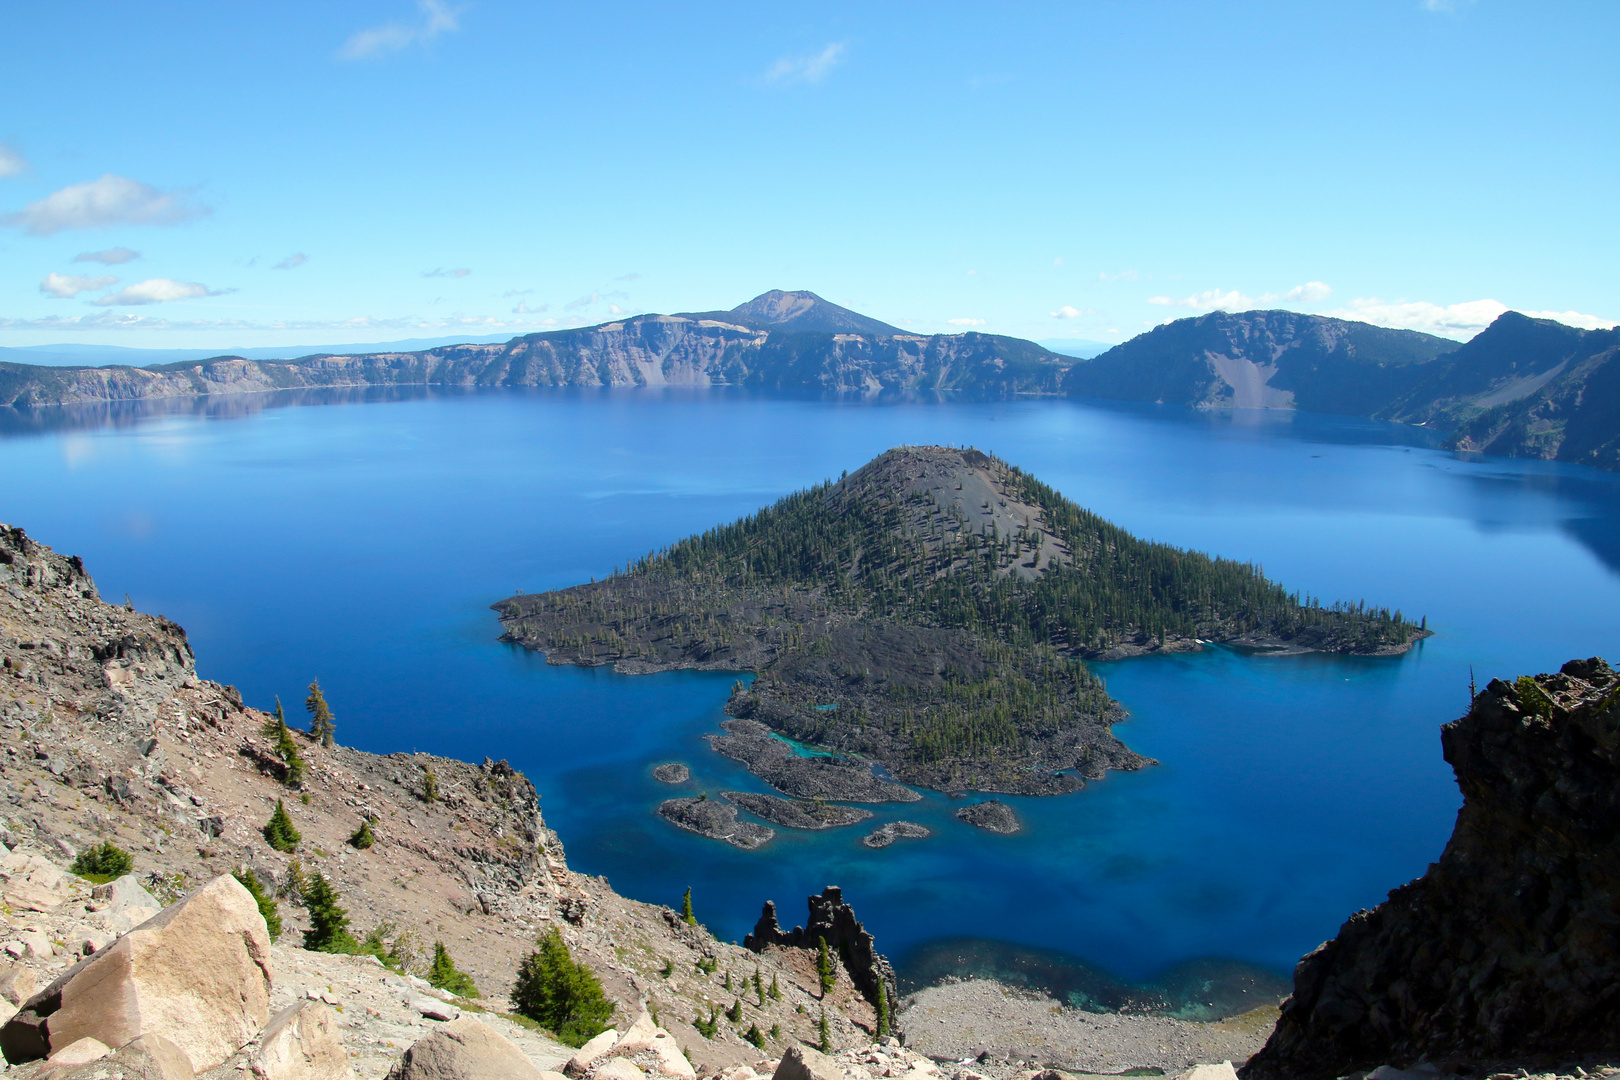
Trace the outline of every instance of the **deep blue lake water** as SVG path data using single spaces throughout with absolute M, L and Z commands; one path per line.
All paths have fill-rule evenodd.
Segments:
M 169 616 L 189 630 L 203 675 L 239 686 L 252 704 L 297 703 L 318 675 L 337 716 L 339 740 L 371 751 L 423 750 L 475 760 L 506 757 L 533 778 L 575 869 L 605 875 L 627 895 L 670 904 L 691 884 L 699 916 L 722 938 L 741 938 L 768 897 L 801 921 L 805 895 L 837 882 L 891 956 L 949 937 L 980 936 L 1063 951 L 1134 980 L 1201 957 L 1240 961 L 1280 971 L 1440 854 L 1460 800 L 1439 749 L 1438 727 L 1465 709 L 1470 664 L 1481 679 L 1554 669 L 1569 657 L 1620 653 L 1620 476 L 1546 463 L 1467 458 L 1431 449 L 1423 431 L 1291 413 L 1218 413 L 1038 400 L 988 404 L 823 401 L 702 392 L 497 392 L 352 399 L 268 396 L 139 417 L 50 414 L 0 420 L 0 518 L 87 562 L 105 597 Z M 762 785 L 705 747 L 733 676 L 689 673 L 634 677 L 556 666 L 501 643 L 489 604 L 511 593 L 568 585 L 861 463 L 899 443 L 970 444 L 997 453 L 1139 535 L 1260 563 L 1275 580 L 1325 598 L 1361 599 L 1426 616 L 1437 634 L 1403 659 L 1253 658 L 1224 650 L 1098 665 L 1111 691 L 1133 714 L 1118 735 L 1163 764 L 1057 799 L 1011 799 L 1028 829 L 1004 838 L 955 822 L 948 798 L 879 811 L 877 823 L 903 816 L 935 828 L 936 837 L 867 851 L 853 829 L 806 835 L 784 830 L 763 851 L 743 852 L 669 827 L 651 812 L 672 790 L 650 779 L 651 765 L 678 758 L 694 769 L 690 791 Z

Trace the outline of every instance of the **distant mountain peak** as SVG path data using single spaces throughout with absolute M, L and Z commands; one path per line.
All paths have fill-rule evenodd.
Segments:
M 726 321 L 758 330 L 857 334 L 871 336 L 891 336 L 906 333 L 900 329 L 830 302 L 807 290 L 770 290 L 728 311 L 682 313 L 687 317 Z

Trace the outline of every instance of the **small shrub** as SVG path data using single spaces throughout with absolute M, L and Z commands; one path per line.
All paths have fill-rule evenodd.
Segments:
M 71 871 L 78 876 L 98 884 L 109 882 L 132 872 L 133 868 L 133 858 L 129 853 L 116 846 L 110 839 L 82 851 L 72 862 Z
M 701 1017 L 694 1018 L 692 1022 L 695 1029 L 707 1039 L 713 1040 L 716 1036 L 718 1029 L 717 1015 L 712 1005 L 709 1016 L 706 1020 Z
M 430 764 L 423 763 L 422 796 L 423 801 L 430 804 L 436 802 L 439 798 L 439 789 L 436 775 Z
M 516 1011 L 540 1023 L 567 1045 L 578 1047 L 605 1029 L 613 1014 L 613 1006 L 604 995 L 599 981 L 589 969 L 573 960 L 558 930 L 552 927 L 539 941 L 539 949 L 528 956 L 521 965 L 510 997 Z
M 369 849 L 375 843 L 375 838 L 370 826 L 369 820 L 363 820 L 356 832 L 349 838 L 348 843 L 355 848 L 361 850 Z
M 763 1050 L 765 1046 L 765 1040 L 764 1036 L 760 1031 L 757 1024 L 752 1024 L 748 1030 L 742 1037 L 757 1048 Z
M 278 939 L 282 930 L 282 922 L 279 913 L 279 906 L 274 898 L 264 891 L 256 876 L 246 868 L 238 867 L 233 871 L 233 875 L 247 890 L 254 899 L 260 914 L 264 919 L 272 943 Z
M 769 1033 L 771 1040 L 780 1041 L 781 1037 L 781 1031 L 779 1023 L 773 1023 L 770 1029 Z
M 743 1008 L 738 998 L 726 1012 L 727 1018 L 733 1023 L 739 1023 L 743 1015 Z
M 294 826 L 284 807 L 282 800 L 278 799 L 272 817 L 262 830 L 267 843 L 275 850 L 287 853 L 294 851 L 302 838 Z
M 479 998 L 479 992 L 472 978 L 467 974 L 457 969 L 443 943 L 435 941 L 434 950 L 434 957 L 426 976 L 428 982 L 432 985 L 464 998 Z
M 705 956 L 696 961 L 696 967 L 698 971 L 704 974 L 711 974 L 718 968 L 718 961 L 715 957 L 709 956 Z
M 825 1009 L 824 1005 L 821 1010 L 818 1025 L 818 1049 L 823 1053 L 832 1053 L 832 1047 Z
M 777 1001 L 781 1000 L 782 995 L 778 985 L 777 977 L 773 972 L 773 977 L 768 992 L 770 998 Z
M 667 978 L 672 975 L 674 968 L 673 961 L 666 957 L 660 970 L 661 976 Z

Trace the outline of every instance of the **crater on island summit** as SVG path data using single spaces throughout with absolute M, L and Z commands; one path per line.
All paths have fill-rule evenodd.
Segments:
M 1058 795 L 1114 769 L 1131 770 L 1155 763 L 1121 744 L 1110 728 L 1126 714 L 1084 662 L 1229 643 L 1259 650 L 1393 656 L 1429 632 L 1394 612 L 1357 605 L 1324 606 L 1267 580 L 1255 566 L 1141 540 L 1090 513 L 1013 466 L 974 449 L 901 446 L 842 478 L 792 495 L 748 517 L 672 544 L 602 581 L 541 594 L 521 594 L 495 604 L 508 640 L 545 652 L 550 663 L 611 664 L 626 674 L 693 668 L 757 673 L 751 685 L 736 684 L 725 710 L 736 719 L 710 741 L 788 797 L 859 802 L 906 800 L 916 794 L 872 772 L 874 762 L 900 783 L 942 790 Z M 772 733 L 827 749 L 833 757 L 801 757 Z

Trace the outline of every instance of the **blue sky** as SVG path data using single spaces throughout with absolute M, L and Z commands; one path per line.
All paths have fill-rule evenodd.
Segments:
M 1121 340 L 1165 320 L 1216 308 L 1280 306 L 1468 337 L 1506 306 L 1595 326 L 1620 316 L 1620 4 L 1421 0 L 1295 3 L 569 5 L 485 0 L 357 0 L 346 4 L 4 3 L 0 16 L 0 345 L 82 342 L 172 348 L 304 344 L 529 331 L 604 321 L 620 313 L 728 308 L 770 288 L 801 288 L 921 333 L 982 330 L 1034 338 Z

